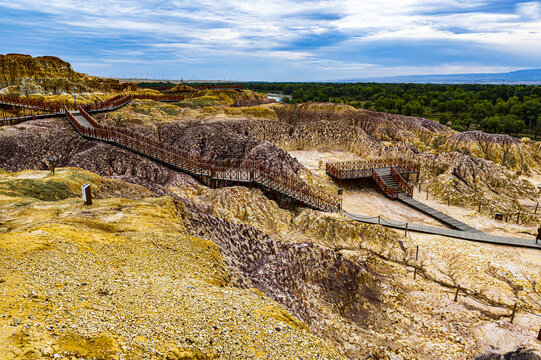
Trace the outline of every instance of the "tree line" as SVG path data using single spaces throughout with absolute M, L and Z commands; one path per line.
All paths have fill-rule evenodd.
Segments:
M 291 98 L 284 98 L 284 102 L 297 103 L 314 101 L 323 102 L 344 103 L 356 108 L 389 113 L 430 118 L 459 131 L 479 129 L 492 133 L 504 133 L 515 135 L 525 132 L 537 135 L 541 126 L 541 86 L 525 85 L 495 85 L 473 84 L 452 85 L 430 84 L 388 84 L 366 83 L 279 83 L 252 82 L 240 84 L 246 89 L 262 92 L 276 92 L 291 96 Z

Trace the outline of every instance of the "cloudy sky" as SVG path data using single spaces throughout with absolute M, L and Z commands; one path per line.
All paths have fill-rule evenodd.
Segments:
M 528 68 L 541 68 L 541 1 L 477 0 L 428 1 L 424 0 L 264 0 L 197 0 L 138 1 L 64 0 L 0 0 L 0 53 L 18 52 L 34 55 L 54 55 L 72 63 L 76 70 L 95 75 L 123 77 L 288 81 L 322 80 L 394 75 L 479 72 L 498 72 Z

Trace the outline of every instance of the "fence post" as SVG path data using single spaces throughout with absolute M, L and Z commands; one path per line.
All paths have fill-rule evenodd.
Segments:
M 419 252 L 419 247 L 417 244 L 416 249 L 416 255 L 415 259 L 417 263 L 418 260 Z
M 460 285 L 457 285 L 457 287 L 455 295 L 454 302 L 457 302 L 458 298 L 458 296 L 460 289 Z
M 539 206 L 539 202 L 537 202 L 534 213 L 537 214 L 537 211 Z
M 520 218 L 520 212 L 518 212 L 517 215 L 517 219 L 516 223 L 519 224 Z
M 407 236 L 408 228 L 408 223 L 406 223 L 405 228 L 405 236 Z
M 378 225 L 381 225 L 381 215 L 378 215 Z
M 426 200 L 428 200 L 429 194 L 429 192 L 427 188 Z
M 481 213 L 481 201 L 479 201 L 478 208 L 478 212 Z
M 417 266 L 415 266 L 414 271 L 414 281 L 416 279 L 417 271 Z
M 515 303 L 513 309 L 510 322 L 513 323 L 515 316 L 517 307 L 517 303 Z

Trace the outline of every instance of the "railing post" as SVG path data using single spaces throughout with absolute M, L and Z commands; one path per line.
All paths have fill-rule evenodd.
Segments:
M 513 323 L 516 313 L 517 307 L 517 303 L 515 303 L 513 308 L 511 317 L 510 322 Z

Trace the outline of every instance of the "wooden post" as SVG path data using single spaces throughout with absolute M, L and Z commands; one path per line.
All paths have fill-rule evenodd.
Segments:
M 537 202 L 534 213 L 537 214 L 537 211 L 539 206 L 539 202 Z
M 407 236 L 408 228 L 408 223 L 406 223 L 405 228 L 405 236 Z
M 381 215 L 378 215 L 378 225 L 382 224 L 381 223 Z
M 517 303 L 515 303 L 513 309 L 510 322 L 513 323 L 515 316 L 517 307 Z
M 417 244 L 416 249 L 416 255 L 415 259 L 417 263 L 418 260 L 419 252 L 419 247 Z
M 421 191 L 421 182 L 419 182 L 419 189 L 418 190 L 420 194 Z
M 90 185 L 87 183 L 86 183 L 81 186 L 82 191 L 82 196 L 85 205 L 92 205 L 92 198 Z
M 517 219 L 516 223 L 519 224 L 520 218 L 520 212 L 518 212 L 517 215 Z
M 428 200 L 429 194 L 428 190 L 427 188 L 426 200 Z
M 481 201 L 479 201 L 478 210 L 479 213 L 481 213 Z
M 416 279 L 417 271 L 417 266 L 415 266 L 414 271 L 414 279 Z
M 457 289 L 455 295 L 454 301 L 457 302 L 458 298 L 458 296 L 460 289 L 460 285 L 457 285 Z

